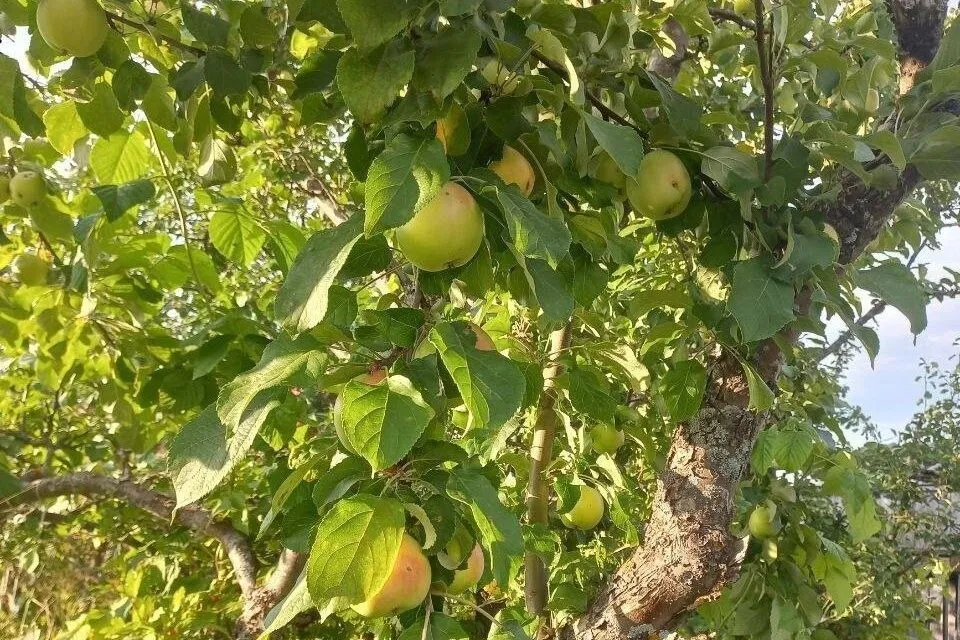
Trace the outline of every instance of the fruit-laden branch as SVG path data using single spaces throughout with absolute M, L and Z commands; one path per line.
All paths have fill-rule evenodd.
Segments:
M 718 355 L 702 408 L 690 422 L 677 426 L 664 472 L 660 476 L 643 545 L 613 576 L 581 619 L 559 633 L 563 640 L 618 640 L 651 637 L 656 631 L 673 626 L 698 604 L 712 599 L 738 575 L 744 545 L 728 533 L 734 517 L 733 495 L 748 465 L 755 441 L 767 418 L 749 410 L 749 389 L 745 375 L 737 359 L 725 353 Z M 825 218 L 837 228 L 841 241 L 841 263 L 848 263 L 857 257 L 875 237 L 904 196 L 916 186 L 920 176 L 913 167 L 908 167 L 894 191 L 875 191 L 850 175 L 843 177 L 841 194 L 837 202 L 824 206 Z M 889 0 L 910 11 L 891 11 L 900 35 L 901 50 L 917 53 L 914 37 L 937 42 L 943 30 L 945 0 Z M 760 344 L 755 365 L 767 384 L 775 385 L 783 355 L 773 339 Z M 923 59 L 910 58 L 914 63 L 929 64 L 937 47 L 925 46 Z M 804 313 L 810 299 L 808 290 L 798 295 L 797 313 Z M 922 33 L 915 27 L 927 24 Z M 941 20 L 930 26 L 936 15 Z
M 257 562 L 247 537 L 235 529 L 226 521 L 216 518 L 208 511 L 195 506 L 189 506 L 174 512 L 175 501 L 170 497 L 130 481 L 119 480 L 88 472 L 78 472 L 60 476 L 43 477 L 26 481 L 19 492 L 0 501 L 0 511 L 42 501 L 49 498 L 65 496 L 108 497 L 118 499 L 141 509 L 161 520 L 168 522 L 174 521 L 199 534 L 217 539 L 223 547 L 234 569 L 237 582 L 245 599 L 254 593 L 256 586 Z

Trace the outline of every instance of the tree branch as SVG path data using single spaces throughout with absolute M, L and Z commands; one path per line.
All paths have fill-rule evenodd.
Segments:
M 528 524 L 547 524 L 549 497 L 545 473 L 552 460 L 552 453 L 558 418 L 555 407 L 557 398 L 555 388 L 556 380 L 563 372 L 563 367 L 558 360 L 571 343 L 572 321 L 568 321 L 562 328 L 551 333 L 549 341 L 548 362 L 543 371 L 544 385 L 535 415 L 534 426 L 529 455 L 530 471 L 526 499 Z M 525 598 L 527 610 L 536 615 L 543 614 L 548 598 L 548 585 L 546 569 L 540 556 L 534 552 L 528 552 L 525 557 Z
M 186 44 L 174 38 L 155 31 L 151 29 L 146 25 L 114 12 L 106 11 L 108 20 L 115 29 L 114 22 L 128 26 L 144 33 L 174 48 L 191 54 L 197 57 L 203 57 L 207 52 L 201 48 Z
M 195 506 L 186 507 L 174 513 L 174 499 L 130 481 L 123 481 L 88 472 L 78 472 L 60 476 L 43 477 L 25 482 L 21 491 L 0 501 L 0 512 L 51 498 L 64 496 L 109 497 L 123 501 L 169 523 L 173 521 L 203 536 L 214 538 L 223 546 L 234 569 L 236 580 L 245 598 L 252 597 L 256 584 L 257 562 L 247 537 L 235 529 L 226 521 L 216 518 L 208 511 Z
M 297 552 L 287 549 L 282 549 L 277 564 L 273 572 L 264 585 L 256 590 L 246 600 L 243 612 L 237 623 L 235 631 L 235 638 L 242 639 L 257 637 L 262 630 L 264 617 L 278 602 L 288 594 L 295 584 L 307 560 L 307 554 Z

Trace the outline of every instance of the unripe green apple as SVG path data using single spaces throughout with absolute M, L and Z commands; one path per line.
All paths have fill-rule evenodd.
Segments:
M 45 42 L 53 49 L 66 52 L 77 57 L 91 56 L 97 52 L 106 40 L 109 28 L 104 10 L 95 0 L 40 0 L 36 15 L 38 29 Z
M 628 179 L 626 189 L 628 198 L 631 204 L 638 213 L 654 220 L 663 220 L 679 216 L 689 203 L 692 193 L 691 179 L 683 163 L 676 155 L 664 150 L 657 150 L 648 154 L 642 159 L 639 172 L 636 177 Z
M 764 559 L 770 562 L 776 561 L 779 555 L 778 545 L 776 541 L 768 538 L 763 540 L 763 545 L 762 550 Z
M 592 429 L 591 434 L 592 446 L 597 453 L 613 454 L 625 441 L 625 433 L 609 425 L 598 425 Z
M 10 196 L 13 202 L 25 208 L 29 209 L 40 204 L 47 192 L 46 185 L 41 174 L 30 170 L 18 172 L 11 180 L 9 184 Z
M 623 189 L 626 184 L 626 176 L 608 153 L 602 152 L 596 160 L 593 176 L 600 181 L 611 185 L 618 189 Z
M 520 83 L 520 74 L 513 72 L 497 58 L 491 58 L 484 66 L 481 70 L 482 75 L 490 85 L 497 87 L 500 94 L 509 94 L 516 90 Z
M 10 196 L 10 183 L 11 179 L 7 176 L 0 176 L 0 205 L 4 204 L 9 200 Z
M 483 241 L 484 231 L 483 216 L 477 203 L 467 190 L 455 182 L 447 182 L 436 197 L 415 214 L 413 218 L 396 231 L 396 240 L 399 248 L 409 261 L 424 271 L 435 272 L 465 264 L 473 258 Z
M 429 562 L 416 540 L 407 534 L 404 534 L 396 560 L 389 577 L 380 590 L 365 601 L 350 607 L 361 616 L 372 618 L 395 615 L 413 608 L 422 603 L 429 593 L 432 574 Z
M 46 283 L 49 267 L 48 263 L 38 256 L 30 253 L 25 253 L 18 256 L 13 263 L 13 268 L 22 284 L 30 286 L 38 286 Z
M 456 570 L 452 582 L 446 588 L 446 592 L 452 595 L 458 595 L 477 584 L 482 576 L 485 564 L 482 547 L 477 543 L 470 554 L 465 568 Z M 448 547 L 448 554 L 453 555 Z
M 536 175 L 533 168 L 527 159 L 518 151 L 512 147 L 505 145 L 503 151 L 502 158 L 491 163 L 489 168 L 507 184 L 513 184 L 518 186 L 525 196 L 529 196 L 532 192 L 536 181 Z
M 567 527 L 583 530 L 590 530 L 597 526 L 603 516 L 605 503 L 603 497 L 597 489 L 587 485 L 580 485 L 580 495 L 578 501 L 571 510 L 561 516 L 561 520 Z
M 774 522 L 775 516 L 775 506 L 768 503 L 764 503 L 756 506 L 749 516 L 748 523 L 748 529 L 752 537 L 760 539 L 770 538 L 776 534 L 779 528 Z
M 339 440 L 344 449 L 350 453 L 356 455 L 356 451 L 347 438 L 343 430 L 342 417 L 343 406 L 341 396 L 337 395 L 332 412 L 332 418 L 335 430 Z M 387 378 L 387 373 L 386 369 L 378 369 L 355 378 L 358 381 L 371 386 L 377 385 Z

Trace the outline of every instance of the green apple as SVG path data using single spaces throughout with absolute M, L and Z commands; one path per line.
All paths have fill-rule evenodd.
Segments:
M 529 196 L 533 191 L 536 181 L 536 175 L 532 166 L 522 154 L 511 146 L 504 146 L 502 158 L 491 163 L 489 168 L 507 184 L 513 184 L 518 186 L 525 196 Z
M 38 286 L 46 283 L 49 267 L 48 263 L 38 256 L 30 253 L 24 253 L 17 256 L 13 263 L 13 269 L 22 284 L 30 286 Z
M 626 184 L 626 176 L 608 153 L 603 152 L 596 158 L 593 173 L 593 177 L 600 181 L 611 185 L 618 189 L 623 189 Z
M 762 547 L 763 558 L 768 562 L 772 562 L 776 561 L 779 555 L 779 549 L 776 540 L 768 538 L 763 540 Z
M 42 175 L 36 172 L 27 170 L 17 173 L 9 182 L 10 197 L 14 203 L 28 209 L 32 208 L 40 204 L 47 192 L 46 185 Z
M 337 395 L 332 412 L 332 418 L 335 430 L 339 440 L 344 449 L 352 454 L 357 455 L 357 451 L 352 446 L 347 438 L 343 429 L 342 418 L 343 405 L 342 404 L 341 395 Z M 386 369 L 377 369 L 366 374 L 359 376 L 353 379 L 365 384 L 373 386 L 377 385 L 387 378 L 387 373 Z
M 97 52 L 106 40 L 109 28 L 104 10 L 95 0 L 40 0 L 37 10 L 36 20 L 39 32 L 45 42 L 53 49 L 66 52 L 73 56 L 80 57 L 90 56 Z
M 466 562 L 466 567 L 455 571 L 453 580 L 446 588 L 446 592 L 452 595 L 458 595 L 477 584 L 482 576 L 485 565 L 482 547 L 477 543 L 473 548 Z M 451 554 L 448 548 L 448 554 Z
M 776 511 L 776 506 L 768 501 L 764 503 L 756 506 L 750 514 L 748 521 L 748 528 L 750 535 L 761 540 L 772 537 L 776 534 L 779 528 L 775 523 Z
M 625 438 L 624 432 L 608 425 L 598 425 L 592 429 L 591 434 L 592 446 L 597 453 L 614 454 L 618 448 L 623 445 Z
M 406 258 L 417 267 L 427 272 L 436 272 L 465 264 L 473 258 L 483 241 L 484 231 L 483 216 L 477 203 L 467 190 L 455 182 L 447 182 L 436 197 L 416 213 L 413 218 L 395 232 L 397 245 Z
M 597 526 L 603 516 L 605 504 L 603 497 L 597 489 L 587 485 L 580 485 L 580 496 L 573 508 L 561 515 L 561 521 L 568 527 L 583 530 L 590 530 Z
M 642 159 L 638 175 L 627 180 L 626 190 L 629 201 L 638 213 L 654 220 L 663 220 L 679 216 L 690 202 L 692 189 L 690 176 L 682 162 L 676 155 L 664 150 L 657 150 L 648 154 Z
M 864 104 L 864 112 L 869 115 L 873 115 L 877 113 L 880 103 L 880 96 L 878 90 L 871 87 L 867 92 Z
M 430 590 L 432 573 L 429 562 L 417 541 L 408 534 L 404 534 L 394 565 L 389 576 L 379 591 L 363 602 L 350 606 L 354 611 L 367 618 L 374 618 L 395 615 L 416 607 L 425 600 Z
M 492 86 L 497 88 L 500 94 L 509 94 L 515 91 L 520 83 L 521 77 L 519 73 L 514 73 L 510 68 L 506 66 L 497 58 L 492 58 L 485 64 L 481 70 L 481 74 L 487 81 Z

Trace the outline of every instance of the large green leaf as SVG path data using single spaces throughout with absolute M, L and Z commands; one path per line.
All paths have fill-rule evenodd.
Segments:
M 409 22 L 416 3 L 411 0 L 337 0 L 336 3 L 343 20 L 349 29 L 359 47 L 370 48 L 382 44 L 401 31 Z
M 388 578 L 396 561 L 404 533 L 405 513 L 403 506 L 397 501 L 362 494 L 339 502 L 327 513 L 318 527 L 307 565 L 307 586 L 313 602 L 319 606 L 334 597 L 341 597 L 353 602 L 360 602 L 375 594 Z
M 108 138 L 102 138 L 95 143 L 90 153 L 89 162 L 100 184 L 120 184 L 134 181 L 145 176 L 150 166 L 151 156 L 146 140 L 138 131 L 128 132 L 121 131 L 112 135 Z
M 960 177 L 960 154 L 956 153 L 960 145 L 960 127 L 952 124 L 938 128 L 926 136 L 917 150 L 909 160 L 915 166 L 926 179 L 946 178 L 947 179 Z
M 546 318 L 553 322 L 563 322 L 574 312 L 575 304 L 571 289 L 572 283 L 568 281 L 545 261 L 533 258 L 527 258 L 522 261 L 527 281 Z
M 763 256 L 736 263 L 732 270 L 730 295 L 726 307 L 735 318 L 741 330 L 743 342 L 750 342 L 771 337 L 793 319 L 794 291 L 792 286 L 774 278 L 771 269 L 771 258 Z
M 568 254 L 572 235 L 563 220 L 551 217 L 536 208 L 515 185 L 496 187 L 497 200 L 503 212 L 511 238 L 517 250 L 526 257 L 544 259 L 553 269 Z
M 352 448 L 367 460 L 375 471 L 394 465 L 406 455 L 426 429 L 434 415 L 434 411 L 406 377 L 391 374 L 385 384 L 371 385 L 355 380 L 347 384 L 340 395 L 342 432 Z
M 377 232 L 400 226 L 410 220 L 416 212 L 436 197 L 450 176 L 450 170 L 441 143 L 434 138 L 417 138 L 402 134 L 392 139 L 382 153 L 375 158 L 369 168 L 365 191 L 366 211 L 364 225 L 365 233 L 369 236 Z
M 428 628 L 424 628 L 424 622 L 419 621 L 413 626 L 404 630 L 397 640 L 469 640 L 470 637 L 456 619 L 441 613 L 433 613 L 426 623 Z
M 230 27 L 230 23 L 215 15 L 197 9 L 187 2 L 183 2 L 180 6 L 184 27 L 195 37 L 200 41 L 209 45 L 226 46 Z
M 669 414 L 672 419 L 678 421 L 688 420 L 694 416 L 700 408 L 706 387 L 707 373 L 702 364 L 694 360 L 686 360 L 672 364 L 667 372 L 660 380 L 658 386 L 659 392 L 665 403 Z
M 249 266 L 259 254 L 266 239 L 266 233 L 255 218 L 247 213 L 241 206 L 231 206 L 219 210 L 214 215 L 209 224 L 209 231 L 210 239 L 216 249 L 225 257 L 242 266 Z
M 102 81 L 94 86 L 92 99 L 87 102 L 76 103 L 76 110 L 86 129 L 102 137 L 108 137 L 120 129 L 124 120 L 124 113 L 120 110 L 117 100 L 110 84 Z
M 742 151 L 732 147 L 718 146 L 705 151 L 700 170 L 706 175 L 714 180 L 722 187 L 733 193 L 742 193 L 760 185 L 761 181 L 756 159 Z
M 484 547 L 490 550 L 493 577 L 501 584 L 507 584 L 513 573 L 513 567 L 519 564 L 524 550 L 523 537 L 517 517 L 501 503 L 496 490 L 487 478 L 475 470 L 459 468 L 453 471 L 447 485 L 447 492 L 450 497 L 468 506 L 483 539 Z
M 276 317 L 283 325 L 296 332 L 309 330 L 321 322 L 326 314 L 329 303 L 329 292 L 335 278 L 349 257 L 352 248 L 361 237 L 362 217 L 357 214 L 346 222 L 334 228 L 318 232 L 311 237 L 298 255 L 277 295 L 275 306 Z
M 452 93 L 460 84 L 471 70 L 481 44 L 480 32 L 471 27 L 460 28 L 448 27 L 435 34 L 427 37 L 418 44 L 416 67 L 413 78 L 413 84 L 422 89 L 430 91 L 436 98 L 442 100 Z
M 47 137 L 51 144 L 57 151 L 66 156 L 73 155 L 74 146 L 77 141 L 86 136 L 88 132 L 79 116 L 76 103 L 70 99 L 48 109 L 43 115 L 43 120 L 47 130 Z
M 660 95 L 665 112 L 671 126 L 680 134 L 686 136 L 691 135 L 699 128 L 702 109 L 699 104 L 687 97 L 677 92 L 672 85 L 652 72 L 647 72 L 648 77 Z
M 626 176 L 635 176 L 639 173 L 640 163 L 644 154 L 643 141 L 635 130 L 629 127 L 607 122 L 587 112 L 582 113 L 584 120 L 600 147 L 609 154 Z
M 910 322 L 912 333 L 919 334 L 927 325 L 926 307 L 928 300 L 920 284 L 910 270 L 899 261 L 890 260 L 868 269 L 858 271 L 855 276 L 856 284 L 870 292 L 902 312 Z
M 387 108 L 396 99 L 400 92 L 413 76 L 414 68 L 414 52 L 398 42 L 391 42 L 365 54 L 356 49 L 350 49 L 341 58 L 337 66 L 337 82 L 345 103 L 352 113 L 362 122 L 371 122 Z
M 523 399 L 525 384 L 524 376 L 515 363 L 495 351 L 480 351 L 475 348 L 475 334 L 463 323 L 441 323 L 433 328 L 428 338 L 437 349 L 443 362 L 454 381 L 466 405 L 478 427 L 495 427 L 503 424 L 513 416 L 520 407 Z
M 157 194 L 153 182 L 146 180 L 138 180 L 130 183 L 119 185 L 106 185 L 94 187 L 93 191 L 100 201 L 109 220 L 116 220 L 132 207 L 148 202 Z
M 217 487 L 248 451 L 260 429 L 272 410 L 279 405 L 276 390 L 268 389 L 257 394 L 244 409 L 233 429 L 229 429 L 219 420 L 215 405 L 210 405 L 195 418 L 186 424 L 171 442 L 168 455 L 168 465 L 179 508 L 195 502 Z

